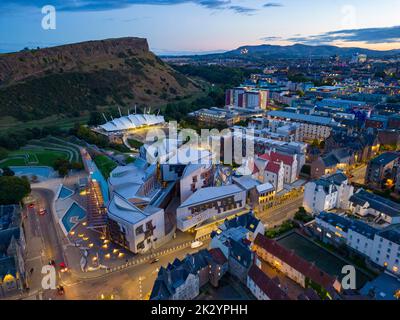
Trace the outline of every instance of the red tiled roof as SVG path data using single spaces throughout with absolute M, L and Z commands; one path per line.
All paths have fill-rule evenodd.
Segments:
M 278 174 L 280 170 L 280 165 L 277 163 L 275 163 L 271 161 L 269 161 L 266 166 L 265 170 L 269 172 L 272 172 Z
M 257 164 L 256 166 L 254 163 L 253 168 L 252 174 L 260 173 L 259 172 L 259 167 L 258 169 Z
M 271 154 L 270 156 L 272 161 L 277 162 L 281 162 L 281 161 L 286 165 L 292 166 L 292 165 L 294 161 L 294 157 L 293 157 L 286 155 L 275 152 L 271 152 Z
M 217 264 L 222 265 L 226 263 L 227 261 L 227 259 L 221 250 L 222 249 L 216 248 L 212 248 L 214 249 L 210 249 L 209 252 L 213 259 Z
M 314 282 L 320 285 L 326 289 L 331 290 L 335 283 L 336 279 L 321 270 L 313 263 L 308 262 L 295 254 L 294 251 L 290 251 L 279 244 L 274 240 L 269 239 L 259 233 L 254 241 L 254 245 L 259 247 L 263 249 L 287 264 L 301 273 Z
M 260 155 L 259 158 L 263 160 L 269 160 L 267 161 L 271 160 L 270 156 L 267 152 L 266 154 Z
M 271 300 L 290 300 L 286 293 L 272 280 L 261 270 L 254 264 L 250 269 L 248 273 L 248 277 L 268 296 Z

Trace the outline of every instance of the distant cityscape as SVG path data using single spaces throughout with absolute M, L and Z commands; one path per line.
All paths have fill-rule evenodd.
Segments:
M 188 56 L 154 56 L 145 38 L 122 38 L 86 42 L 45 49 L 28 49 L 0 56 L 0 300 L 193 300 L 197 301 L 302 300 L 400 300 L 400 56 L 398 50 L 376 52 L 353 48 L 328 47 L 303 55 L 304 45 L 280 48 L 244 46 L 230 52 Z M 276 3 L 263 7 L 280 7 Z

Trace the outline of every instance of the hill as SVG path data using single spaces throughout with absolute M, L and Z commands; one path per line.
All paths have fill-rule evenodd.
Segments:
M 21 121 L 37 120 L 56 114 L 76 115 L 83 111 L 94 110 L 98 107 L 114 105 L 130 106 L 134 104 L 158 107 L 172 101 L 187 97 L 200 91 L 198 84 L 173 69 L 162 61 L 150 51 L 146 39 L 129 37 L 85 42 L 49 48 L 30 50 L 24 50 L 20 52 L 0 55 L 0 117 L 10 116 Z
M 300 44 L 288 45 L 290 46 L 268 45 L 243 46 L 233 50 L 222 53 L 202 55 L 185 56 L 188 58 L 203 60 L 216 59 L 224 59 L 233 58 L 247 60 L 271 59 L 275 58 L 275 59 L 312 58 L 326 58 L 335 55 L 343 57 L 351 57 L 354 53 L 365 54 L 371 57 L 377 57 L 392 56 L 400 54 L 400 50 L 379 51 L 360 48 L 347 48 L 328 45 L 312 46 Z M 243 54 L 244 49 L 247 49 L 247 54 Z

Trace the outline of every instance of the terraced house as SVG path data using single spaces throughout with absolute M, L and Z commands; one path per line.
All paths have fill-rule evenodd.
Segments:
M 258 258 L 262 260 L 261 263 L 265 262 L 276 268 L 281 272 L 304 288 L 313 288 L 323 299 L 334 299 L 337 293 L 341 291 L 341 285 L 338 280 L 319 269 L 316 265 L 305 260 L 298 256 L 294 252 L 282 247 L 277 241 L 266 238 L 264 235 L 258 234 L 254 243 L 253 248 Z

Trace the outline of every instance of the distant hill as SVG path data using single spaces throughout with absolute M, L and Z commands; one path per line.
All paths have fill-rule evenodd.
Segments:
M 92 41 L 35 50 L 26 50 L 16 53 L 0 54 L 0 117 L 9 116 L 25 121 L 42 118 L 55 114 L 65 114 L 89 110 L 95 110 L 97 106 L 118 105 L 126 106 L 134 104 L 150 106 L 159 106 L 183 97 L 189 96 L 201 90 L 197 84 L 173 69 L 162 61 L 150 51 L 146 39 L 136 38 L 119 38 L 96 41 Z
M 252 59 L 258 59 L 273 58 L 282 59 L 305 58 L 322 58 L 337 55 L 343 57 L 351 57 L 354 53 L 365 54 L 371 57 L 376 57 L 391 56 L 400 54 L 400 50 L 379 51 L 360 48 L 346 48 L 327 45 L 313 46 L 298 44 L 288 46 L 268 45 L 244 46 L 240 47 L 234 50 L 222 53 L 190 56 L 190 58 L 199 59 L 227 58 Z M 246 48 L 247 54 L 242 54 Z

